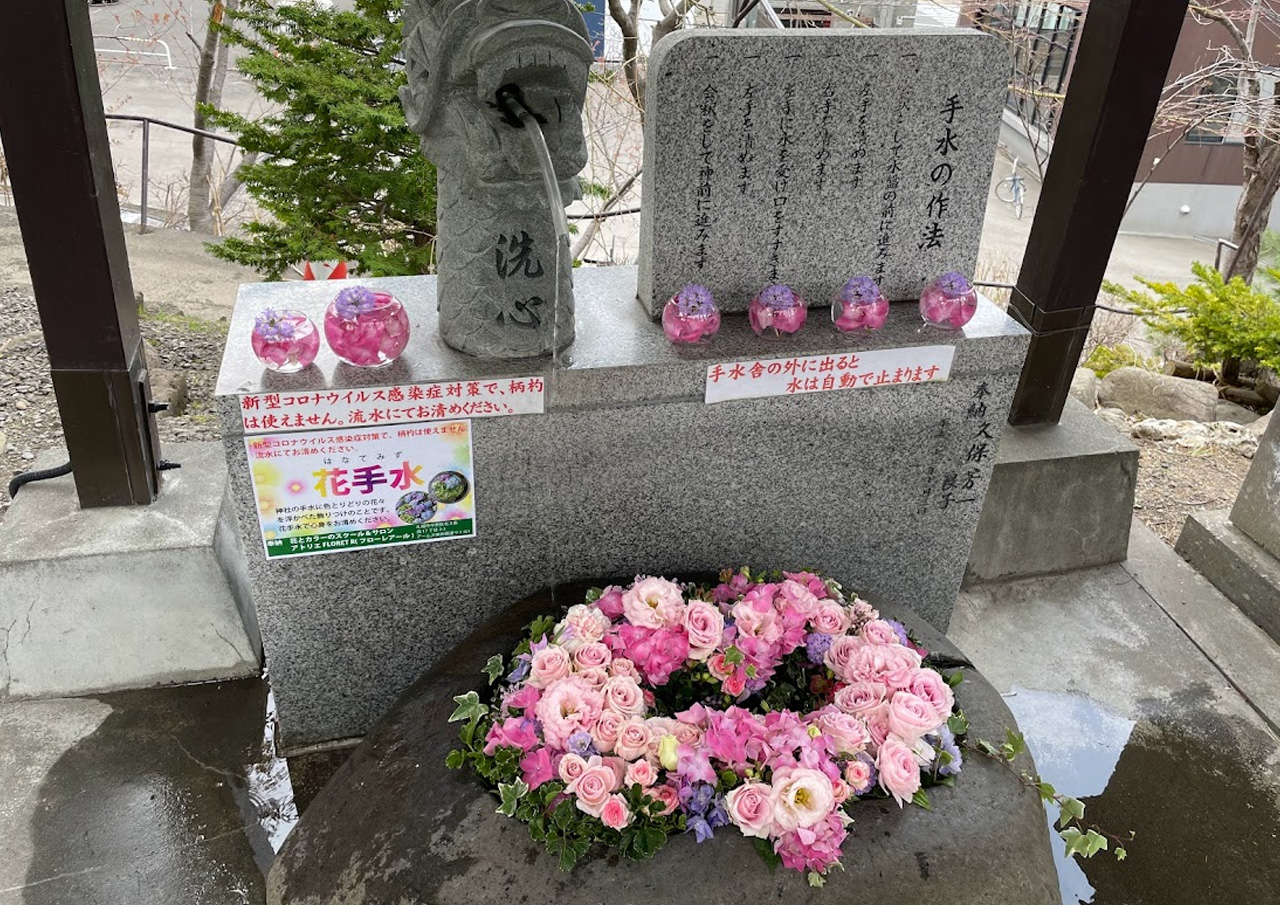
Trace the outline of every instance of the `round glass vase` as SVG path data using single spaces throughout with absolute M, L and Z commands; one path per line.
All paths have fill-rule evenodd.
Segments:
M 927 325 L 940 329 L 952 331 L 961 329 L 971 320 L 977 310 L 977 293 L 969 280 L 960 273 L 950 272 L 937 278 L 922 293 L 919 303 L 921 316 Z
M 372 291 L 364 287 L 352 287 L 342 291 L 326 310 L 324 318 L 325 339 L 336 356 L 344 362 L 361 368 L 377 368 L 390 364 L 404 351 L 410 337 L 410 321 L 403 305 L 396 297 L 388 293 Z
M 771 330 L 775 336 L 794 333 L 801 329 L 807 318 L 807 308 L 803 299 L 789 286 L 782 284 L 765 287 L 751 302 L 748 309 L 749 322 L 756 335 L 765 335 Z
M 661 317 L 664 333 L 671 342 L 677 344 L 693 344 L 707 341 L 720 329 L 721 315 L 711 293 L 706 287 L 690 284 L 682 289 L 665 304 Z
M 264 366 L 273 371 L 286 374 L 298 372 L 312 364 L 318 352 L 320 343 L 319 333 L 314 324 L 305 314 L 291 310 L 265 309 L 256 319 L 251 335 L 251 345 L 256 356 Z
M 883 327 L 888 317 L 889 304 L 876 281 L 870 277 L 860 276 L 849 280 L 832 303 L 831 316 L 835 328 L 845 334 L 874 331 Z

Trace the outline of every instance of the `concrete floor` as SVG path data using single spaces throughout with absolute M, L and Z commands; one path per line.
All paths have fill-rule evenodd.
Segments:
M 1109 831 L 1138 833 L 1121 865 L 1104 855 L 1082 864 L 1060 863 L 1064 902 L 1122 905 L 1274 901 L 1280 885 L 1280 649 L 1137 520 L 1128 561 L 1063 575 L 978 586 L 962 593 L 950 635 L 1008 700 L 1047 780 L 1087 803 L 1087 816 Z M 187 903 L 238 905 L 262 902 L 262 871 L 269 858 L 268 834 L 282 830 L 269 805 L 244 779 L 261 761 L 265 687 L 255 680 L 63 700 L 0 705 L 0 882 L 0 904 Z M 300 804 L 342 760 L 339 755 L 308 762 Z

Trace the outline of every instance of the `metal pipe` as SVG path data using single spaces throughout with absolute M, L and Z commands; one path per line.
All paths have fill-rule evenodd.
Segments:
M 140 221 L 139 234 L 146 234 L 148 227 L 148 194 L 149 172 L 149 158 L 150 120 L 144 120 L 143 129 L 141 175 L 142 184 L 141 189 Z

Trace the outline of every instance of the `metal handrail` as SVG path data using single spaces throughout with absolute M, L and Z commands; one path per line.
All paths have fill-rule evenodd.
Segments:
M 232 138 L 203 130 L 145 116 L 122 114 L 106 114 L 104 118 L 108 120 L 138 122 L 142 123 L 141 186 L 140 216 L 139 233 L 146 233 L 148 228 L 148 197 L 150 128 L 152 124 L 196 136 L 200 136 L 216 141 L 238 146 L 238 142 Z

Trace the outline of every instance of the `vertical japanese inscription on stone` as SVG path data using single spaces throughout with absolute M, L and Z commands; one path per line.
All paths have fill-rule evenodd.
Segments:
M 527 231 L 522 229 L 500 234 L 494 248 L 495 270 L 499 279 L 505 282 L 516 283 L 525 280 L 539 280 L 545 273 L 541 259 L 535 255 L 534 241 Z M 542 324 L 542 316 L 539 311 L 545 300 L 540 295 L 527 295 L 527 286 L 523 291 L 518 285 L 512 285 L 509 292 L 499 302 L 500 309 L 495 319 L 499 325 L 535 330 Z
M 716 143 L 715 134 L 719 93 L 715 86 L 709 83 L 703 88 L 701 108 L 701 125 L 698 178 L 694 211 L 695 244 L 694 263 L 699 270 L 705 269 L 708 257 L 708 245 L 714 224 L 712 205 L 714 196 L 713 179 L 715 173 L 714 160 Z
M 832 112 L 834 107 L 836 90 L 834 84 L 826 83 L 817 103 L 818 140 L 814 158 L 816 164 L 815 171 L 815 186 L 819 192 L 826 188 L 828 168 L 832 159 L 831 149 L 833 138 L 831 127 Z
M 964 107 L 958 95 L 954 94 L 946 99 L 941 108 L 934 146 L 935 165 L 930 171 L 931 193 L 926 209 L 926 225 L 917 244 L 920 251 L 944 247 L 945 223 L 950 206 L 950 196 L 948 186 L 954 176 L 955 168 L 953 161 L 961 150 L 960 135 L 956 125 L 957 115 Z
M 784 227 L 787 215 L 791 177 L 795 121 L 794 103 L 796 90 L 796 83 L 788 83 L 783 90 L 776 145 L 776 166 L 773 179 L 772 220 L 770 227 L 769 266 L 769 280 L 776 282 L 779 278 L 779 274 Z
M 754 118 L 757 88 L 755 84 L 749 82 L 743 89 L 740 136 L 741 146 L 736 158 L 737 165 L 737 185 L 740 195 L 746 195 L 750 184 L 751 165 L 755 162 L 756 122 Z

